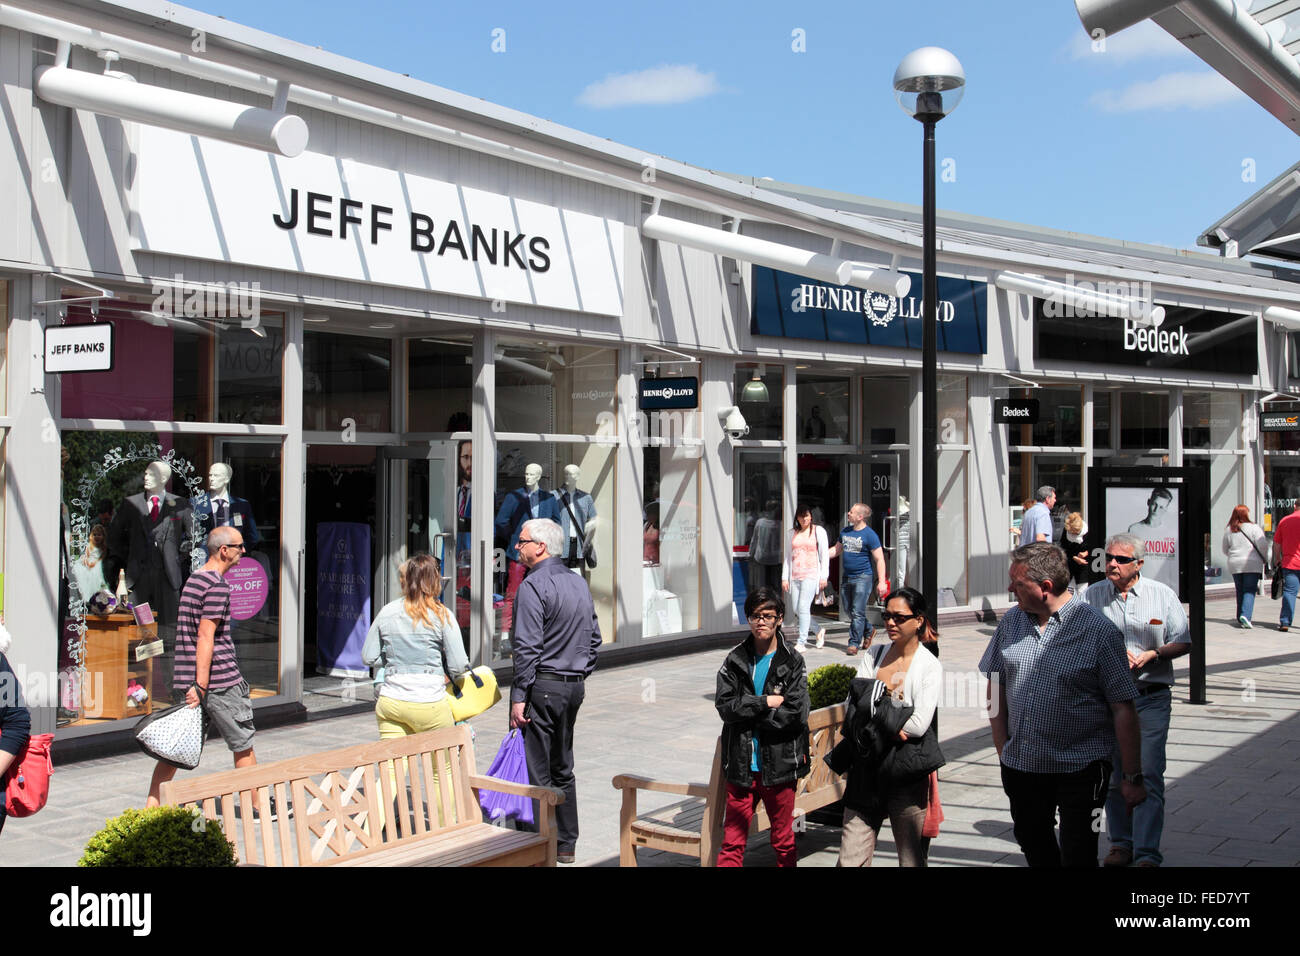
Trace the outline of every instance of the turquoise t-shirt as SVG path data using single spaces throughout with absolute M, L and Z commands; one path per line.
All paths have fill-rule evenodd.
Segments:
M 767 676 L 776 650 L 760 658 L 755 664 L 753 678 L 754 691 L 756 695 L 765 696 L 764 689 Z M 751 771 L 756 772 L 760 771 L 761 767 L 758 746 L 759 740 L 757 732 L 755 732 L 751 744 L 752 748 Z

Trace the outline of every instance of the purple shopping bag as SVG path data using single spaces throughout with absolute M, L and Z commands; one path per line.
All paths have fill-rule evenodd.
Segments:
M 523 738 L 519 729 L 512 729 L 504 739 L 486 775 L 517 783 L 530 784 Z M 484 789 L 478 795 L 485 820 L 494 823 L 511 819 L 528 824 L 534 823 L 533 799 Z

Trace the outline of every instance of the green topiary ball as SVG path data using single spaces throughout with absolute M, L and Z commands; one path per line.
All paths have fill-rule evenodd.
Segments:
M 110 820 L 88 843 L 78 865 L 82 867 L 227 867 L 237 865 L 233 845 L 227 840 L 219 822 L 205 819 L 199 810 L 171 806 L 161 806 L 145 809 L 132 808 Z
M 812 671 L 808 676 L 810 708 L 814 710 L 843 702 L 848 697 L 850 681 L 856 676 L 856 668 L 843 664 L 827 664 Z

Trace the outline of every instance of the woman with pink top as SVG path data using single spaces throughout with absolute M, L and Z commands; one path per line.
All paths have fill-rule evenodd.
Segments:
M 811 512 L 807 505 L 800 505 L 797 509 L 782 574 L 782 587 L 790 596 L 790 603 L 797 610 L 799 631 L 796 651 L 806 653 L 813 598 L 827 585 L 829 578 L 829 549 L 827 535 L 823 528 L 813 524 Z M 824 646 L 824 629 L 818 633 L 817 647 Z

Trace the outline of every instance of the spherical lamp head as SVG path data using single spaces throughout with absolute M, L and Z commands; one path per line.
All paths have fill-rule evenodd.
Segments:
M 908 114 L 921 121 L 937 121 L 952 112 L 958 105 L 964 92 L 965 74 L 961 64 L 953 54 L 939 47 L 922 47 L 910 53 L 900 62 L 893 79 L 893 88 L 899 104 Z

